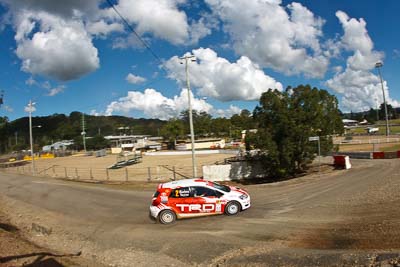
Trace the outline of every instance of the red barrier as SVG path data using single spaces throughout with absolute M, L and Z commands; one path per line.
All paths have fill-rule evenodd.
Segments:
M 397 158 L 400 158 L 400 151 L 397 151 Z
M 344 166 L 345 164 L 345 156 L 341 155 L 337 155 L 333 156 L 334 158 L 334 164 L 335 166 L 339 165 L 340 166 Z
M 342 155 L 335 155 L 333 156 L 334 160 L 334 163 L 335 167 L 341 167 L 339 168 L 349 169 L 351 168 L 351 164 L 348 156 Z
M 384 159 L 385 157 L 385 153 L 383 152 L 373 152 L 373 159 Z

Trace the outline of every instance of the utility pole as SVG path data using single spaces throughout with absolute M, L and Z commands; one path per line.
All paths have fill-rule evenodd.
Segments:
M 386 126 L 386 135 L 388 138 L 390 134 L 389 123 L 388 117 L 387 106 L 386 101 L 385 94 L 382 77 L 380 69 L 383 65 L 383 63 L 382 62 L 378 62 L 375 64 L 375 68 L 379 69 L 378 70 L 379 75 L 381 83 L 381 85 L 383 96 L 384 106 L 385 110 Z
M 191 137 L 192 157 L 193 178 L 197 178 L 197 171 L 195 153 L 195 142 L 194 138 L 195 138 L 194 134 L 193 119 L 192 111 L 191 98 L 191 93 L 189 77 L 188 66 L 188 62 L 189 60 L 195 63 L 196 59 L 197 58 L 193 55 L 186 55 L 186 56 L 179 58 L 185 61 L 185 65 L 186 81 L 187 85 L 188 95 L 189 115 L 190 131 Z M 180 63 L 183 64 L 183 62 Z
M 32 171 L 32 175 L 35 176 L 35 166 L 34 157 L 33 142 L 32 125 L 32 112 L 36 111 L 34 105 L 36 104 L 31 101 L 33 100 L 30 100 L 28 106 L 25 110 L 28 112 L 29 112 L 29 124 L 30 142 L 31 153 Z
M 82 113 L 82 133 L 81 133 L 83 140 L 84 152 L 86 152 L 86 140 L 85 135 L 86 137 L 85 126 L 85 120 L 84 113 Z

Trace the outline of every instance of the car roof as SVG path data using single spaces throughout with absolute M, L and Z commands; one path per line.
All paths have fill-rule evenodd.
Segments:
M 183 179 L 185 180 L 181 180 L 164 183 L 159 185 L 159 188 L 171 188 L 171 189 L 179 187 L 196 186 L 202 185 L 204 186 L 205 184 L 206 186 L 209 181 L 201 179 Z

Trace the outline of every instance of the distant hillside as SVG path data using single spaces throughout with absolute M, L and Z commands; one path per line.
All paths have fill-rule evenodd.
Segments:
M 160 128 L 167 122 L 157 119 L 138 119 L 121 116 L 93 116 L 85 114 L 85 123 L 86 135 L 89 137 L 99 135 L 105 136 L 108 135 L 130 134 L 139 135 L 158 135 Z M 82 113 L 78 112 L 73 112 L 68 115 L 62 114 L 55 114 L 48 116 L 32 117 L 34 143 L 38 148 L 44 145 L 52 143 L 61 140 L 69 140 L 81 137 L 82 127 Z M 23 117 L 10 122 L 4 121 L 0 124 L 0 153 L 4 153 L 5 151 L 27 149 L 29 146 L 29 117 Z

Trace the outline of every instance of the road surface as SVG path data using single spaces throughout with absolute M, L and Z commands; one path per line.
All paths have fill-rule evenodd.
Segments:
M 72 252 L 82 250 L 82 256 L 100 262 L 117 266 L 190 265 L 264 265 L 268 266 L 289 265 L 314 266 L 318 264 L 329 266 L 336 264 L 370 264 L 379 254 L 382 259 L 399 257 L 400 245 L 400 213 L 400 165 L 398 160 L 354 160 L 352 169 L 310 175 L 274 184 L 242 185 L 252 196 L 252 207 L 236 216 L 215 216 L 177 221 L 174 225 L 167 226 L 154 223 L 148 217 L 148 209 L 154 189 L 138 189 L 122 190 L 100 185 L 74 183 L 60 180 L 29 177 L 0 173 L 0 192 L 3 197 L 0 203 L 11 217 L 12 221 L 32 234 L 32 240 L 61 251 Z

